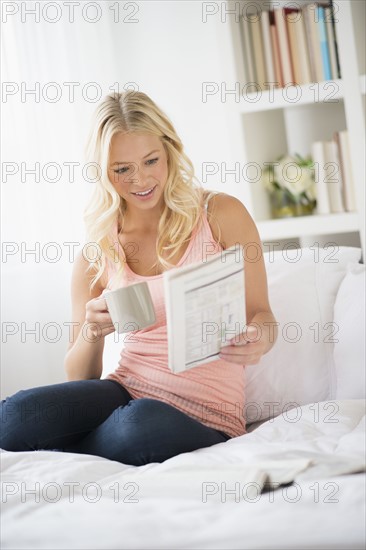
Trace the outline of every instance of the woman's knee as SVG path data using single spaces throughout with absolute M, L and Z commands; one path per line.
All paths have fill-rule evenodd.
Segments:
M 33 450 L 40 435 L 45 426 L 53 425 L 56 417 L 60 417 L 60 413 L 53 389 L 56 385 L 51 386 L 44 386 L 20 390 L 11 396 L 2 401 L 0 405 L 0 447 L 6 450 L 16 451 Z
M 209 446 L 223 441 L 223 437 L 188 416 L 170 404 L 152 398 L 140 398 L 130 402 L 124 407 L 119 408 L 116 412 L 113 428 L 115 448 L 113 458 L 127 464 L 141 465 L 153 462 L 162 462 L 178 454 L 195 450 L 202 447 Z
M 137 412 L 142 415 L 147 414 L 145 413 L 159 412 L 164 409 L 171 406 L 164 402 L 153 398 L 142 397 L 144 398 L 135 399 L 128 404 Z
M 125 407 L 120 407 L 118 411 L 124 422 L 128 422 L 132 425 L 137 423 L 140 425 L 146 423 L 155 423 L 156 421 L 159 427 L 159 419 L 167 419 L 168 415 L 173 413 L 177 410 L 172 406 L 166 403 L 156 399 L 143 397 L 145 398 L 134 399 L 129 402 Z
M 19 448 L 20 444 L 19 437 L 24 430 L 26 416 L 29 411 L 29 405 L 27 396 L 25 390 L 21 390 L 12 396 L 7 398 L 0 403 L 0 448 L 7 450 L 24 450 Z

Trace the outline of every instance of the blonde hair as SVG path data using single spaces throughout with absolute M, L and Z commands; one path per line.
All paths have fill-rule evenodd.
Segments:
M 184 152 L 182 143 L 169 119 L 145 93 L 130 90 L 122 93 L 113 93 L 105 97 L 95 111 L 92 127 L 86 146 L 86 157 L 94 173 L 95 186 L 84 216 L 88 241 L 98 245 L 99 253 L 96 261 L 90 261 L 88 270 L 93 268 L 96 272 L 91 282 L 91 289 L 105 272 L 109 261 L 115 265 L 117 277 L 125 267 L 115 247 L 114 238 L 118 238 L 118 232 L 115 228 L 123 227 L 123 219 L 126 208 L 126 201 L 117 193 L 108 176 L 108 165 L 111 139 L 117 133 L 143 132 L 159 137 L 166 151 L 168 166 L 168 176 L 164 189 L 164 208 L 159 221 L 156 248 L 157 260 L 152 267 L 160 265 L 167 269 L 173 266 L 169 261 L 183 244 L 190 240 L 192 231 L 200 219 L 203 198 L 205 191 L 195 178 L 193 165 Z M 163 251 L 169 252 L 167 259 L 163 259 Z

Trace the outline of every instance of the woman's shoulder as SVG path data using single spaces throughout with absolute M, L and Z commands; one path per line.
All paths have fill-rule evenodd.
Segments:
M 234 207 L 239 204 L 243 206 L 240 200 L 233 196 L 223 192 L 206 189 L 202 190 L 203 204 L 207 204 L 208 208 L 212 211 L 216 209 L 221 211 L 226 208 Z
M 238 198 L 223 192 L 217 192 L 207 199 L 207 208 L 208 218 L 213 234 L 220 237 L 218 238 L 224 245 L 232 242 L 236 235 L 241 234 L 253 236 L 253 232 L 255 225 L 253 220 L 245 206 Z
M 228 214 L 232 214 L 241 209 L 245 209 L 244 205 L 242 204 L 240 200 L 235 197 L 225 193 L 216 191 L 205 190 L 203 194 L 203 199 L 204 203 L 207 207 L 207 213 L 212 217 L 218 217 L 222 220 L 226 220 Z

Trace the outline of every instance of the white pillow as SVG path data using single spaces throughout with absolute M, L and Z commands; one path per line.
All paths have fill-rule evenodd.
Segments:
M 279 333 L 277 341 L 271 350 L 263 356 L 258 364 L 245 366 L 246 389 L 244 415 L 248 423 L 269 419 L 295 407 L 335 398 L 335 370 L 333 356 L 334 341 L 337 337 L 333 316 L 333 310 L 336 296 L 349 262 L 357 263 L 361 257 L 361 249 L 352 247 L 341 247 L 333 246 L 326 248 L 306 248 L 269 252 L 264 253 L 267 274 L 270 304 L 275 317 L 279 325 Z M 291 412 L 287 416 L 291 420 Z
M 365 264 L 349 264 L 347 273 L 340 286 L 334 308 L 334 322 L 340 327 L 336 336 L 338 340 L 334 347 L 334 360 L 337 380 L 336 399 L 366 399 L 365 358 Z

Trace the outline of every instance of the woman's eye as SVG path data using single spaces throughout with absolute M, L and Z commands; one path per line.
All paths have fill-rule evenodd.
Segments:
M 119 175 L 121 175 L 125 173 L 129 170 L 129 167 L 122 167 L 114 171 L 115 173 Z M 146 161 L 146 164 L 151 166 L 152 165 L 156 163 L 159 159 L 158 156 L 157 158 L 149 159 L 150 160 Z
M 123 174 L 127 172 L 129 168 L 128 167 L 125 167 L 121 168 L 113 171 L 117 174 Z

